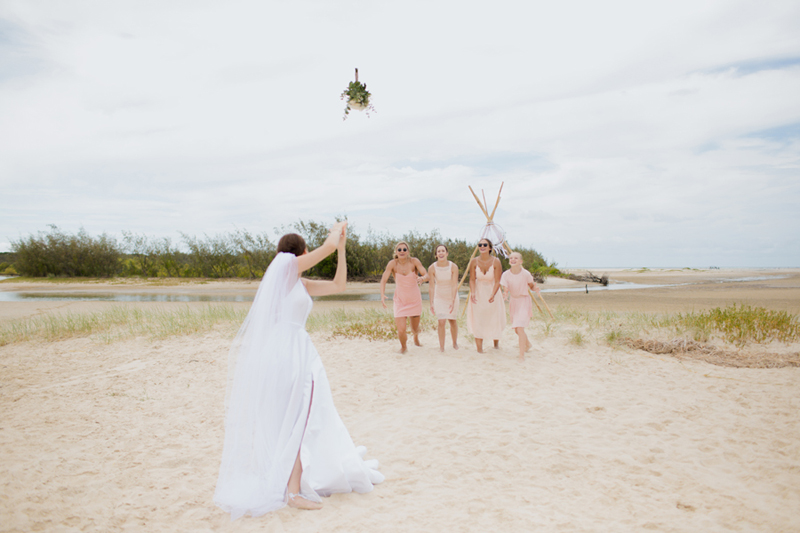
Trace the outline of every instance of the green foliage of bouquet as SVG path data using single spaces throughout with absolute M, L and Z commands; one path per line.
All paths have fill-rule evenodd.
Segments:
M 345 109 L 343 120 L 346 120 L 351 110 L 351 109 L 362 110 L 366 110 L 368 118 L 371 112 L 376 112 L 370 101 L 371 93 L 367 90 L 366 85 L 358 81 L 358 69 L 356 69 L 355 76 L 355 81 L 349 83 L 348 88 L 342 92 L 340 99 L 347 102 Z

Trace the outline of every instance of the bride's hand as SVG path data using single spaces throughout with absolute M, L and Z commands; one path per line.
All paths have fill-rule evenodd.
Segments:
M 346 230 L 347 222 L 345 221 L 334 223 L 334 225 L 330 228 L 328 239 L 334 239 L 335 244 L 338 245 L 342 239 L 342 238 L 346 236 Z

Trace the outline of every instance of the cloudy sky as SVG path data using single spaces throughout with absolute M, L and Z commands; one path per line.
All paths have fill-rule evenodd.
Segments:
M 533 247 L 560 266 L 703 267 L 712 266 L 800 266 L 800 2 L 788 1 L 594 1 L 347 0 L 197 1 L 0 1 L 0 251 L 10 250 L 9 241 L 58 225 L 62 230 L 119 235 L 122 230 L 181 240 L 178 232 L 213 235 L 243 228 L 257 233 L 300 220 L 328 221 L 346 215 L 358 233 L 438 230 L 446 237 L 476 240 L 485 221 L 467 186 L 480 191 L 493 203 L 501 183 L 505 184 L 495 221 L 505 229 L 509 244 Z M 373 95 L 376 114 L 355 113 L 344 122 L 341 94 L 356 68 Z

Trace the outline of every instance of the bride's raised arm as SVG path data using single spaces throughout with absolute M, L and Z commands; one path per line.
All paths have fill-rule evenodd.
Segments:
M 335 251 L 340 240 L 345 237 L 347 222 L 343 222 L 338 222 L 332 226 L 329 235 L 321 246 L 306 254 L 301 255 L 297 257 L 298 275 L 311 268 Z
M 331 235 L 338 234 L 340 238 L 336 246 L 338 253 L 337 269 L 333 281 L 309 280 L 302 280 L 310 296 L 323 296 L 344 291 L 346 287 L 347 270 L 345 250 L 346 240 L 346 221 L 337 233 L 337 227 L 332 228 Z M 301 258 L 308 257 L 311 253 L 298 257 L 298 264 Z M 325 243 L 331 240 L 331 236 L 329 236 Z M 320 250 L 322 246 L 313 251 Z

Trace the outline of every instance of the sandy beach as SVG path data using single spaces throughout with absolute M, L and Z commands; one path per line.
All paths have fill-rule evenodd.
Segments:
M 90 336 L 47 342 L 37 340 L 0 345 L 0 487 L 0 531 L 358 531 L 658 531 L 662 532 L 739 531 L 791 532 L 800 530 L 800 368 L 731 368 L 609 345 L 591 324 L 537 318 L 528 329 L 535 348 L 524 363 L 517 362 L 516 335 L 506 330 L 500 349 L 478 354 L 462 328 L 459 349 L 439 352 L 435 330 L 422 333 L 423 346 L 399 356 L 396 342 L 334 337 L 327 330 L 311 333 L 330 378 L 336 405 L 356 444 L 368 447 L 367 457 L 379 459 L 386 481 L 369 494 L 339 494 L 326 499 L 323 511 L 302 512 L 286 508 L 266 516 L 233 521 L 211 503 L 223 442 L 223 406 L 228 350 L 234 329 L 221 327 L 195 334 L 156 339 L 140 336 L 109 342 Z M 554 311 L 629 313 L 676 313 L 741 303 L 800 314 L 800 269 L 738 270 L 591 270 L 617 281 L 657 287 L 573 293 L 585 284 L 550 278 L 545 298 Z M 0 291 L 74 291 L 251 294 L 257 282 L 219 282 L 172 285 L 108 282 L 68 284 L 3 282 Z M 88 313 L 121 305 L 165 309 L 225 304 L 246 309 L 250 303 L 47 301 L 0 301 L 0 325 L 55 313 Z M 381 306 L 377 301 L 316 302 L 314 313 Z M 376 284 L 349 284 L 348 294 L 376 293 Z M 749 349 L 800 351 L 799 345 L 773 344 Z M 584 342 L 573 342 L 577 330 Z

